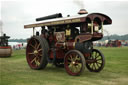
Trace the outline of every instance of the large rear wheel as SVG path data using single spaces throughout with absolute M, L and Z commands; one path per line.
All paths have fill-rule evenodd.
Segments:
M 70 75 L 74 76 L 79 75 L 84 71 L 85 65 L 85 59 L 83 55 L 80 51 L 76 50 L 71 50 L 67 53 L 66 53 L 64 62 L 64 66 L 66 70 L 66 72 Z
M 48 62 L 47 63 L 48 51 L 49 50 L 45 47 L 45 43 L 48 43 L 44 41 L 47 41 L 43 38 L 38 36 L 35 36 L 31 38 L 28 42 L 26 50 L 26 57 L 28 64 L 32 69 L 36 69 L 36 70 L 40 69 L 44 69 L 46 66 Z

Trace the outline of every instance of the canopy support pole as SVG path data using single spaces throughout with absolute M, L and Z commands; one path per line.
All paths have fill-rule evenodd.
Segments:
M 34 37 L 35 30 L 34 26 L 33 29 L 33 35 Z
M 103 35 L 103 22 L 101 22 L 101 31 Z
M 93 34 L 93 21 L 91 21 L 91 34 Z

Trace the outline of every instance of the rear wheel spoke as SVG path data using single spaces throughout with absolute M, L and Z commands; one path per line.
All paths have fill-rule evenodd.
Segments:
M 39 66 L 40 64 L 39 60 L 37 58 L 36 63 L 36 65 Z
M 38 44 L 36 49 L 40 49 L 39 48 L 41 44 L 40 43 Z
M 37 39 L 34 39 L 35 43 L 35 47 L 37 47 L 37 43 L 38 44 L 36 40 Z
M 38 52 L 42 51 L 42 49 L 39 49 Z
M 36 56 L 31 62 L 31 64 L 36 60 Z
M 28 44 L 35 49 L 37 48 L 31 44 Z

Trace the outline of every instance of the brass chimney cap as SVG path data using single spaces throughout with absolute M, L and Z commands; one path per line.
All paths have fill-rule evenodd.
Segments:
M 77 13 L 81 15 L 82 14 L 88 14 L 88 12 L 84 9 L 79 9 L 81 10 Z

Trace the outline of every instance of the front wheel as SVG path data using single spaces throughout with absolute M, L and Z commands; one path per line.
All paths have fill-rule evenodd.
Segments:
M 85 65 L 85 59 L 83 55 L 80 51 L 76 50 L 71 50 L 67 53 L 66 54 L 64 60 L 64 66 L 66 70 L 66 72 L 70 75 L 75 76 L 79 75 L 84 71 Z
M 97 50 L 98 49 L 93 49 L 91 55 L 87 60 L 87 61 L 91 61 L 86 63 L 86 67 L 87 67 L 89 71 L 94 72 L 99 72 L 104 68 L 105 60 L 104 56 L 101 51 Z

